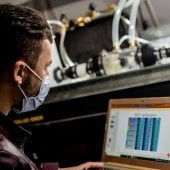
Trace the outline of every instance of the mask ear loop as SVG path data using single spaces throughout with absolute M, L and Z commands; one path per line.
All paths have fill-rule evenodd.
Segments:
M 18 87 L 25 98 L 28 98 L 23 90 L 20 85 L 19 83 L 18 86 Z
M 30 66 L 25 63 L 27 68 L 38 78 L 42 81 L 43 79 L 35 72 L 30 68 Z

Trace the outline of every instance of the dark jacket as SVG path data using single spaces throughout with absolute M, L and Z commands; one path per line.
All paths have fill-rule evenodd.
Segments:
M 30 137 L 31 133 L 22 128 L 23 127 L 18 126 L 12 121 L 1 113 L 0 114 L 0 170 L 57 170 L 58 168 L 58 164 L 56 163 L 45 163 L 40 165 L 42 166 L 38 167 L 23 153 L 24 144 L 27 138 Z

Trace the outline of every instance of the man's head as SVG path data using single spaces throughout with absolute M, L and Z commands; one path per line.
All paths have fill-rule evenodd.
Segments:
M 36 96 L 39 92 L 40 87 L 43 79 L 45 77 L 49 74 L 47 68 L 51 62 L 51 48 L 52 36 L 50 27 L 45 19 L 41 15 L 39 12 L 27 7 L 19 6 L 8 4 L 0 4 L 0 19 L 1 23 L 0 30 L 0 73 L 1 81 L 0 85 L 4 88 L 8 87 L 8 92 L 7 97 L 9 102 L 10 100 L 10 105 L 16 105 L 20 104 L 23 97 L 24 97 L 20 90 L 18 87 L 19 85 L 26 95 L 27 96 Z M 40 78 L 40 79 L 32 73 L 35 72 Z
M 14 63 L 19 59 L 24 59 L 27 64 L 34 67 L 35 66 L 42 49 L 42 44 L 44 39 L 49 39 L 47 40 L 52 41 L 50 28 L 46 20 L 36 11 L 32 9 L 19 6 L 16 6 L 8 4 L 3 4 L 1 5 L 0 6 L 0 19 L 1 23 L 0 30 L 0 61 L 1 59 L 0 66 L 0 73 L 11 70 Z

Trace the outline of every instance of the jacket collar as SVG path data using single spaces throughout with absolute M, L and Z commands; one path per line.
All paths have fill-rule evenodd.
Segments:
M 0 133 L 2 134 L 6 137 L 12 142 L 18 146 L 16 147 L 22 148 L 27 138 L 28 139 L 31 135 L 31 133 L 20 126 L 16 125 L 13 121 L 4 115 L 5 114 L 0 113 Z

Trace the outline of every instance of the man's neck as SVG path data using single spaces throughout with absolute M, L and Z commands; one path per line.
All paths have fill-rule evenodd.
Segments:
M 9 87 L 1 86 L 0 87 L 0 112 L 7 116 L 10 110 L 11 110 L 11 107 L 12 103 L 11 105 L 10 90 L 7 88 Z

